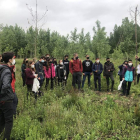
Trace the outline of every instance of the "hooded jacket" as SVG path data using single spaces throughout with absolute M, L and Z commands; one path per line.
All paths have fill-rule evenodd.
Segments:
M 5 64 L 1 65 L 0 66 L 1 75 L 0 78 L 0 102 L 12 100 L 14 99 L 14 95 L 11 85 L 12 79 L 12 75 L 11 70 L 9 66 Z
M 114 70 L 115 70 L 114 65 L 112 62 L 105 62 L 104 67 L 104 74 L 102 75 L 107 76 L 108 76 L 112 75 Z M 109 70 L 111 71 L 108 71 Z

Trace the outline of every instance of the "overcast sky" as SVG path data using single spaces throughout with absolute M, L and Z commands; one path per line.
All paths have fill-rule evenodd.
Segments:
M 41 17 L 45 11 L 47 5 L 48 13 L 47 11 L 46 24 L 42 27 L 45 29 L 50 28 L 52 32 L 53 30 L 57 31 L 62 35 L 66 35 L 72 31 L 73 31 L 75 27 L 79 30 L 78 31 L 79 33 L 83 27 L 85 29 L 85 33 L 90 32 L 91 36 L 93 33 L 92 29 L 94 25 L 97 20 L 101 21 L 101 26 L 102 26 L 106 27 L 106 31 L 108 34 L 113 31 L 114 26 L 115 24 L 120 25 L 122 21 L 122 19 L 126 17 L 130 17 L 129 14 L 129 8 L 131 7 L 134 9 L 137 4 L 138 4 L 138 0 L 38 0 L 38 16 Z M 35 11 L 35 6 L 36 0 L 0 0 L 0 23 L 11 25 L 15 25 L 16 23 L 20 26 L 25 29 L 29 28 L 29 27 L 27 18 L 32 25 L 32 18 L 28 9 L 27 8 L 26 4 L 33 8 L 34 13 Z M 38 24 L 40 25 L 43 23 L 41 22 Z

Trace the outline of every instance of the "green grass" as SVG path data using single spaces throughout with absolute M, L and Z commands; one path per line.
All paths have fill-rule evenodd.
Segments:
M 14 125 L 12 130 L 11 139 L 14 140 L 65 140 L 128 140 L 139 140 L 140 138 L 139 132 L 140 128 L 139 123 L 140 111 L 138 106 L 135 110 L 135 105 L 140 102 L 139 96 L 139 85 L 134 86 L 132 83 L 131 93 L 131 97 L 122 97 L 118 95 L 121 94 L 117 91 L 117 87 L 119 83 L 119 78 L 117 75 L 117 66 L 121 64 L 116 59 L 115 64 L 116 70 L 114 74 L 115 80 L 115 91 L 109 95 L 105 92 L 106 88 L 106 81 L 102 76 L 102 92 L 100 93 L 94 92 L 93 75 L 91 81 L 91 89 L 87 89 L 87 79 L 85 84 L 84 93 L 75 93 L 70 89 L 72 89 L 71 82 L 71 76 L 69 77 L 68 84 L 65 90 L 63 91 L 58 87 L 53 90 L 46 91 L 43 87 L 44 96 L 39 98 L 37 102 L 35 102 L 34 98 L 30 97 L 29 101 L 26 100 L 26 95 L 27 91 L 26 87 L 22 88 L 22 82 L 20 70 L 21 64 L 21 60 L 16 60 L 17 64 L 16 80 L 16 91 L 19 101 L 17 112 L 18 114 L 16 119 L 14 119 Z

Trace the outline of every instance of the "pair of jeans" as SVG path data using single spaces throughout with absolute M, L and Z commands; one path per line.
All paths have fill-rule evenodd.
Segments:
M 85 75 L 83 75 L 82 87 L 83 89 L 84 85 L 87 75 L 88 77 L 88 85 L 90 88 L 90 80 L 91 74 L 90 76 L 91 72 L 84 72 Z
M 78 85 L 78 89 L 82 88 L 81 87 L 81 79 L 82 73 L 80 72 L 75 72 L 74 71 L 73 76 L 72 84 L 75 89 L 76 85 L 77 83 Z
M 108 91 L 109 89 L 109 83 L 110 85 L 109 81 L 109 77 L 111 79 L 112 83 L 111 89 L 113 92 L 114 83 L 114 79 L 113 74 L 106 76 L 107 88 Z
M 18 99 L 16 93 L 14 93 L 13 108 L 13 115 L 16 116 L 16 111 L 18 103 Z
M 7 101 L 3 103 L 0 103 L 0 134 L 2 133 L 5 128 L 4 139 L 5 140 L 10 140 L 10 136 L 13 125 L 13 101 Z
M 25 74 L 22 74 L 23 86 L 24 88 L 26 79 L 25 77 Z
M 98 87 L 100 92 L 101 88 L 101 76 L 99 75 L 94 75 L 94 79 L 95 89 L 97 89 L 97 79 L 98 81 Z
M 128 82 L 128 88 L 127 85 L 127 81 L 124 80 L 122 84 L 123 91 L 123 95 L 127 95 L 125 96 L 129 95 L 130 90 L 132 82 Z M 127 89 L 126 90 L 126 88 L 127 88 Z

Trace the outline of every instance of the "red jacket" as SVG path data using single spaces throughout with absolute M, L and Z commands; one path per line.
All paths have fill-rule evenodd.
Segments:
M 82 72 L 83 70 L 83 68 L 82 63 L 80 59 L 76 59 L 78 60 L 71 60 L 69 65 L 69 69 L 72 75 L 74 72 Z
M 28 68 L 25 70 L 26 80 L 26 84 L 29 85 L 33 85 L 33 81 L 35 77 L 33 74 L 33 73 L 30 68 Z
M 15 65 L 11 65 L 13 66 L 9 66 L 11 67 L 12 79 L 11 86 L 13 90 L 14 94 L 15 92 L 15 81 L 16 83 L 14 68 L 15 70 Z

